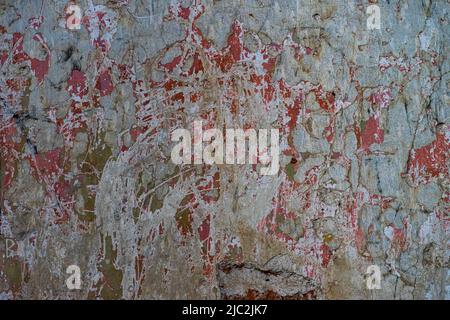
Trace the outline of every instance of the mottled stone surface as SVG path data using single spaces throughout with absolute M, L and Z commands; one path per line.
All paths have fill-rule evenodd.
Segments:
M 0 184 L 0 299 L 153 299 L 172 298 L 205 299 L 219 298 L 332 299 L 450 299 L 449 248 L 449 147 L 450 143 L 449 2 L 445 0 L 386 1 L 344 0 L 238 1 L 90 0 L 76 1 L 82 11 L 81 29 L 68 29 L 65 0 L 5 0 L 0 2 Z M 176 165 L 172 163 L 170 133 L 177 128 L 191 129 L 195 120 L 203 120 L 204 128 L 280 128 L 280 172 L 272 177 L 259 175 L 259 165 Z M 366 289 L 366 269 L 372 264 L 381 267 L 381 290 Z M 70 265 L 80 266 L 82 284 L 80 290 L 68 290 L 66 268 Z M 381 29 L 368 30 L 366 8 L 375 2 L 380 7 Z

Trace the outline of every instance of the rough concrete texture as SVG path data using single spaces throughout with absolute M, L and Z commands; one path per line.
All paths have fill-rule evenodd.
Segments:
M 0 5 L 0 138 L 1 144 L 0 299 L 156 299 L 171 298 L 204 299 L 228 298 L 321 299 L 450 299 L 449 246 L 449 147 L 450 141 L 449 0 L 351 0 L 249 0 L 245 1 L 91 0 L 75 1 L 83 11 L 80 30 L 67 28 L 66 0 L 1 0 Z M 201 119 L 205 128 L 280 128 L 280 173 L 272 176 L 259 175 L 258 165 L 175 165 L 170 161 L 171 148 L 170 133 L 177 128 L 191 128 L 194 121 Z M 367 6 L 375 3 L 381 8 L 381 30 L 367 30 Z M 371 264 L 381 268 L 381 290 L 367 290 L 366 271 Z M 69 290 L 66 284 L 68 265 L 79 265 L 82 281 L 80 290 Z

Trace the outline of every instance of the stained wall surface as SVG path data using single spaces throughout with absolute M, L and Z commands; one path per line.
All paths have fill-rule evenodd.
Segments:
M 215 299 L 219 298 L 325 299 L 450 299 L 449 248 L 449 147 L 450 143 L 449 0 L 382 1 L 256 0 L 241 1 L 87 0 L 4 0 L 0 2 L 0 299 Z M 261 164 L 175 165 L 171 160 L 171 133 L 180 127 L 193 131 L 193 122 L 201 120 L 204 128 L 280 129 L 280 169 L 276 175 L 260 175 Z M 368 290 L 366 270 L 372 264 L 381 270 L 381 289 Z M 78 266 L 81 274 L 81 289 L 71 291 L 66 284 L 70 265 Z M 380 29 L 369 29 L 367 8 L 375 3 L 380 9 Z M 76 22 L 69 5 L 76 4 L 81 10 L 80 28 L 68 28 Z

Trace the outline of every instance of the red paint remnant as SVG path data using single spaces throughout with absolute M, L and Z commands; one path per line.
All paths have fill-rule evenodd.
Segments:
M 353 231 L 357 230 L 358 224 L 357 226 L 358 212 L 358 200 L 362 201 L 358 198 L 358 194 L 351 194 L 347 196 L 345 203 L 345 210 L 347 214 L 347 222 L 349 229 Z M 363 194 L 359 194 L 359 198 L 363 198 Z
M 201 225 L 199 226 L 198 231 L 201 243 L 209 239 L 210 233 L 210 221 L 211 215 L 207 215 L 207 216 L 203 221 Z
M 268 74 L 264 77 L 267 78 L 265 82 L 266 84 L 265 88 L 262 89 L 264 100 L 265 103 L 267 104 L 271 102 L 273 100 L 275 92 L 275 88 L 271 85 L 271 78 Z
M 124 84 L 122 83 L 126 83 L 129 81 L 133 79 L 134 73 L 132 67 L 128 65 L 124 64 L 119 64 L 118 63 L 117 68 L 119 72 L 119 83 Z
M 1 166 L 4 171 L 1 190 L 0 200 L 4 199 L 3 198 L 3 194 L 8 188 L 14 176 L 15 170 L 15 164 L 18 159 L 19 151 L 20 144 L 14 141 L 14 138 L 18 138 L 19 133 L 13 121 L 9 121 L 9 123 L 5 123 L 5 125 L 0 128 L 0 142 L 1 140 L 0 149 L 0 162 Z
M 77 96 L 81 97 L 85 96 L 88 92 L 87 86 L 86 83 L 86 76 L 81 72 L 77 70 L 73 70 L 70 77 L 68 81 L 67 90 L 72 96 Z
M 179 102 L 184 103 L 185 100 L 183 92 L 179 92 L 177 93 L 170 98 L 171 100 L 171 101 L 175 102 L 176 101 L 181 101 Z
M 200 58 L 199 54 L 196 52 L 194 55 L 193 62 L 192 66 L 189 72 L 190 75 L 199 73 L 200 72 L 204 70 L 203 68 L 203 64 L 201 59 Z
M 405 56 L 403 57 L 398 57 L 391 53 L 380 58 L 378 64 L 380 71 L 383 72 L 392 67 L 396 67 L 398 70 L 404 74 L 408 73 L 413 69 L 414 65 L 414 61 L 408 61 L 408 60 Z M 423 62 L 420 58 L 415 63 L 417 65 L 422 63 Z
M 11 48 L 17 47 L 16 48 L 16 49 L 13 53 L 13 63 L 15 64 L 23 62 L 28 60 L 29 58 L 27 54 L 23 51 L 23 42 L 24 38 L 22 34 L 17 32 L 13 34 L 13 39 Z
M 289 86 L 285 81 L 284 79 L 280 79 L 278 82 L 278 84 L 279 90 L 283 98 L 286 98 L 284 99 L 291 97 L 291 90 Z
M 47 75 L 49 69 L 50 63 L 50 58 L 51 54 L 47 44 L 40 33 L 38 33 L 33 36 L 33 40 L 37 41 L 43 46 L 47 53 L 46 57 L 44 60 L 40 60 L 33 58 L 31 60 L 31 67 L 34 73 L 37 78 L 40 84 L 43 80 L 45 75 Z
M 182 20 L 192 21 L 198 19 L 200 16 L 204 11 L 204 5 L 198 4 L 188 7 L 183 7 L 181 3 L 177 3 L 177 4 L 169 6 L 169 11 L 168 15 L 163 18 L 167 21 L 169 21 L 174 19 L 178 20 L 179 17 Z
M 383 209 L 387 209 L 390 205 L 393 200 L 393 198 L 391 197 L 387 197 L 376 194 L 371 194 L 369 198 L 369 203 L 374 206 L 379 206 Z
M 133 142 L 136 142 L 139 135 L 143 134 L 144 132 L 144 130 L 138 127 L 134 127 L 130 129 L 130 134 Z
M 211 216 L 212 215 L 208 214 L 199 227 L 198 230 L 200 240 L 202 243 L 202 255 L 204 262 L 203 270 L 203 274 L 207 276 L 211 276 L 213 271 L 213 265 L 214 255 L 210 255 L 212 241 L 210 232 L 211 222 Z
M 320 107 L 324 110 L 330 112 L 334 112 L 335 110 L 335 94 L 332 92 L 324 92 L 321 86 L 317 87 L 319 88 L 313 90 L 314 94 L 315 94 L 316 100 Z
M 231 27 L 231 32 L 228 38 L 228 45 L 224 51 L 224 54 L 221 55 L 217 54 L 215 59 L 220 67 L 222 72 L 226 72 L 230 70 L 230 69 L 234 63 L 241 60 L 241 56 L 243 51 L 243 32 L 242 25 L 238 21 L 234 21 Z
M 363 249 L 365 245 L 365 241 L 364 232 L 361 228 L 362 227 L 358 227 L 356 232 L 355 239 L 356 249 L 357 247 L 358 252 L 362 252 Z
M 446 135 L 449 131 L 446 127 L 447 133 L 437 133 L 436 138 L 432 143 L 417 149 L 413 149 L 410 153 L 408 161 L 408 174 L 415 183 L 427 183 L 432 178 L 441 175 L 448 178 L 448 169 L 447 162 L 449 158 L 449 152 L 450 142 Z
M 406 238 L 407 225 L 405 223 L 405 229 L 399 228 L 394 227 L 393 241 L 392 239 L 393 244 L 399 251 L 403 251 L 405 250 L 407 245 Z
M 12 48 L 16 47 L 16 48 L 13 54 L 13 58 L 12 62 L 15 64 L 23 62 L 28 62 L 34 74 L 38 80 L 39 85 L 42 82 L 45 76 L 48 72 L 50 64 L 50 51 L 43 37 L 39 32 L 35 34 L 32 39 L 39 42 L 44 48 L 47 54 L 45 60 L 40 60 L 35 58 L 31 58 L 28 54 L 24 52 L 23 45 L 24 36 L 20 33 L 14 33 L 13 35 Z
M 32 157 L 28 158 L 31 160 L 30 162 L 35 169 L 39 172 L 38 177 L 42 174 L 49 176 L 58 174 L 60 169 L 58 165 L 60 162 L 60 156 L 62 149 L 58 148 L 44 153 L 39 153 L 34 156 L 34 161 L 31 161 Z
M 334 122 L 333 120 L 331 124 L 326 127 L 325 128 L 323 132 L 323 137 L 330 143 L 332 143 L 334 139 L 335 133 L 335 127 Z
M 332 252 L 328 245 L 324 244 L 322 244 L 320 250 L 321 248 L 322 256 L 322 265 L 323 267 L 327 267 L 329 263 L 330 259 L 332 255 Z
M 196 188 L 200 191 L 210 191 L 217 190 L 217 195 L 211 195 L 211 192 L 201 192 L 201 199 L 207 203 L 213 203 L 218 200 L 219 195 L 220 183 L 220 174 L 221 173 L 217 172 L 211 177 L 206 178 L 202 178 L 199 182 Z M 204 130 L 209 129 L 208 127 Z
M 97 5 L 95 6 L 90 6 L 82 20 L 82 24 L 85 25 L 90 35 L 91 40 L 91 44 L 98 48 L 103 54 L 107 53 L 111 47 L 111 41 L 113 36 L 117 30 L 117 18 L 116 13 L 105 6 L 101 5 Z
M 446 191 L 443 196 L 443 199 L 445 203 L 450 203 L 450 192 Z
M 180 17 L 184 19 L 188 20 L 190 15 L 190 11 L 189 7 L 182 7 L 180 4 L 178 11 L 178 17 Z
M 386 108 L 393 99 L 391 91 L 387 88 L 381 88 L 376 92 L 374 93 L 369 96 L 368 101 L 372 103 L 373 104 L 378 105 L 380 109 Z
M 100 90 L 100 95 L 103 96 L 109 95 L 113 91 L 114 87 L 112 82 L 111 75 L 109 70 L 103 70 L 98 77 L 96 85 L 96 89 Z
M 272 200 L 273 204 L 273 207 L 270 213 L 259 222 L 257 228 L 260 232 L 264 232 L 271 235 L 287 244 L 292 249 L 295 247 L 296 241 L 291 235 L 283 231 L 283 229 L 279 226 L 284 223 L 290 223 L 296 219 L 296 215 L 293 211 L 289 211 L 286 204 L 295 193 L 299 186 L 298 182 L 292 182 L 286 175 L 286 180 L 281 184 L 277 196 Z
M 384 133 L 380 126 L 379 117 L 375 115 L 375 116 L 371 117 L 365 122 L 365 126 L 361 136 L 361 150 L 368 151 L 371 145 L 376 143 L 377 144 L 381 144 L 384 140 Z
M 190 94 L 190 101 L 191 103 L 195 103 L 195 102 L 199 101 L 201 96 L 200 93 L 192 93 L 194 94 Z
M 292 132 L 295 128 L 297 124 L 301 109 L 302 97 L 301 95 L 298 95 L 295 99 L 293 104 L 291 106 L 287 106 L 287 114 L 290 119 L 287 124 L 286 128 L 285 129 L 286 132 Z
M 0 65 L 3 65 L 7 59 L 8 57 L 8 52 L 6 51 L 4 51 L 0 53 Z
M 243 30 L 242 26 L 238 21 L 234 21 L 231 27 L 232 32 L 229 37 L 228 40 L 229 50 L 234 60 L 234 61 L 238 61 L 241 59 L 241 55 L 243 50 Z
M 17 92 L 23 89 L 23 83 L 22 79 L 12 78 L 14 79 L 10 79 L 6 80 L 6 84 L 8 88 L 9 89 Z
M 39 83 L 41 83 L 48 72 L 50 63 L 50 58 L 49 56 L 44 60 L 40 60 L 33 58 L 31 60 L 31 67 Z
M 44 20 L 44 16 L 40 15 L 41 16 L 31 18 L 28 20 L 30 27 L 31 27 L 36 30 L 38 30 L 41 26 Z
M 394 250 L 397 255 L 406 250 L 408 243 L 407 245 L 407 240 L 408 220 L 404 218 L 403 224 L 403 228 L 398 228 L 391 224 L 389 224 L 389 227 L 393 230 L 392 235 L 391 242 L 391 246 Z
M 63 148 L 58 148 L 47 152 L 31 155 L 26 157 L 29 162 L 32 169 L 32 174 L 38 182 L 44 185 L 46 190 L 46 197 L 51 201 L 56 201 L 57 205 L 52 210 L 54 213 L 54 224 L 60 224 L 68 221 L 73 210 L 74 202 L 73 197 L 70 193 L 71 184 L 66 179 L 63 173 L 64 169 Z
M 182 55 L 180 55 L 175 57 L 174 57 L 171 61 L 164 64 L 160 64 L 161 66 L 162 67 L 171 72 L 177 67 L 179 66 L 182 61 L 183 58 Z

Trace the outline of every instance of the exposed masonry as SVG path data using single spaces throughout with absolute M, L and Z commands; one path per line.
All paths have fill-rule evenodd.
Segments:
M 253 299 L 257 298 L 266 299 L 310 299 L 316 297 L 317 288 L 305 278 L 294 272 L 261 267 L 250 264 L 237 264 L 223 263 L 218 265 L 218 282 L 222 299 Z
M 81 29 L 68 30 L 65 11 L 71 3 L 64 0 L 4 1 L 0 5 L 0 299 L 73 298 L 104 299 L 184 298 L 197 299 L 235 298 L 312 299 L 343 298 L 382 299 L 450 299 L 449 258 L 449 94 L 449 2 L 433 0 L 284 1 L 262 0 L 235 1 L 97 0 L 77 1 L 82 11 Z M 169 161 L 173 145 L 169 134 L 179 128 L 190 128 L 195 120 L 203 121 L 203 130 L 234 128 L 274 128 L 280 131 L 280 168 L 277 175 L 262 176 L 255 165 L 176 165 Z M 365 273 L 369 265 L 379 265 L 382 275 L 381 290 L 366 290 Z M 375 2 L 380 8 L 381 30 L 366 30 L 366 8 Z M 65 284 L 68 265 L 80 266 L 81 290 L 68 290 Z

